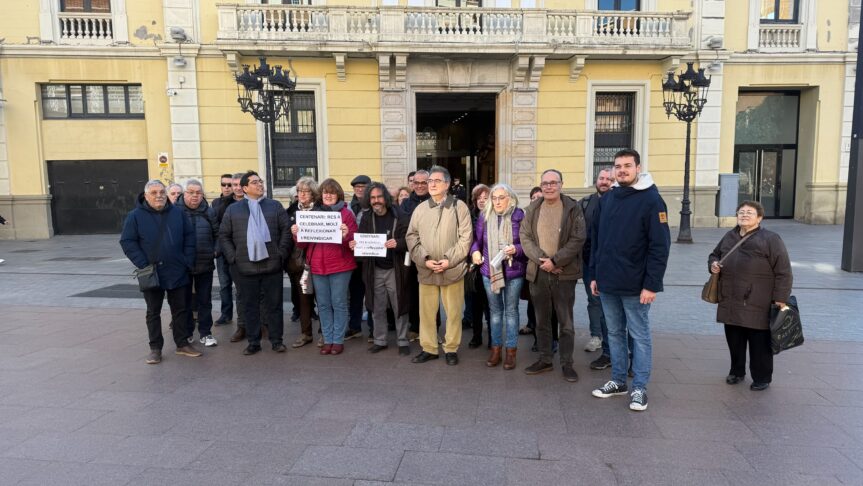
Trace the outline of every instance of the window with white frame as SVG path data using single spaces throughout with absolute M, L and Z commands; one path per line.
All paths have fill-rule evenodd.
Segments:
M 798 23 L 798 18 L 799 0 L 761 0 L 760 19 L 760 23 Z
M 590 186 L 599 170 L 613 166 L 613 157 L 615 153 L 624 148 L 636 149 L 641 154 L 643 167 L 647 168 L 646 138 L 649 108 L 649 81 L 619 82 L 615 81 L 601 82 L 589 81 L 588 88 L 590 104 L 587 116 L 585 164 L 585 185 Z

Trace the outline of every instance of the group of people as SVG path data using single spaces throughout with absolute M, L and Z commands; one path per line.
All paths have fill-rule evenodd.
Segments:
M 293 190 L 295 196 L 288 208 L 265 194 L 264 182 L 255 171 L 221 176 L 221 196 L 208 205 L 200 181 L 189 180 L 184 188 L 150 180 L 124 225 L 120 246 L 138 269 L 155 263 L 161 288 L 144 291 L 150 350 L 146 363 L 160 363 L 163 344 L 160 314 L 165 294 L 171 308 L 171 327 L 177 355 L 202 356 L 193 343 L 196 327 L 201 345 L 216 346 L 211 326 L 231 323 L 236 286 L 237 329 L 230 341 L 247 340 L 244 355 L 257 354 L 265 338 L 275 352 L 284 352 L 283 275 L 288 274 L 294 311 L 292 319 L 301 323 L 295 349 L 312 343 L 315 316 L 320 323 L 319 354 L 341 355 L 345 340 L 362 335 L 361 321 L 366 313 L 371 354 L 389 349 L 389 331 L 394 330 L 399 355 L 411 355 L 410 342 L 417 337 L 422 350 L 411 359 L 414 364 L 438 359 L 442 350 L 447 365 L 458 365 L 463 323 L 473 328 L 472 349 L 482 344 L 483 316 L 488 322 L 488 367 L 516 368 L 518 333 L 533 332 L 538 359 L 523 370 L 532 375 L 554 370 L 553 355 L 557 353 L 563 379 L 573 383 L 579 378 L 573 366 L 575 286 L 580 278 L 585 284 L 591 336 L 584 350 L 603 352 L 589 365 L 594 369 L 611 368 L 611 380 L 591 393 L 598 398 L 629 394 L 631 410 L 646 410 L 653 349 L 647 311 L 662 288 L 671 243 L 666 206 L 650 175 L 642 171 L 639 153 L 628 149 L 615 154 L 613 168 L 598 172 L 595 193 L 578 202 L 562 193 L 563 174 L 554 168 L 544 171 L 524 210 L 515 192 L 508 184 L 474 186 L 469 199 L 444 166 L 410 173 L 407 186 L 391 189 L 362 175 L 352 180 L 353 198 L 350 202 L 336 179 L 299 178 Z M 728 382 L 743 378 L 747 341 L 753 354 L 753 379 L 768 384 L 772 366 L 762 352 L 763 336 L 753 306 L 741 311 L 734 303 L 722 302 L 717 320 L 725 323 L 733 363 Z M 302 210 L 339 213 L 341 242 L 303 241 L 297 216 Z M 722 294 L 735 299 L 742 285 L 726 283 L 725 275 L 740 276 L 740 259 L 756 257 L 742 250 L 720 267 L 714 264 L 735 240 L 732 231 L 711 255 L 710 271 L 723 273 Z M 382 256 L 354 256 L 356 233 L 386 235 Z M 770 292 L 757 291 L 743 298 L 779 302 L 787 300 L 791 280 Z M 761 229 L 761 238 L 749 238 L 749 244 L 779 252 L 781 239 Z M 214 269 L 218 271 L 221 307 L 219 318 L 213 321 L 211 295 Z M 529 327 L 519 330 L 519 300 L 527 298 Z M 768 269 L 759 266 L 755 278 L 765 279 L 777 261 Z M 738 212 L 741 218 L 748 219 L 753 203 Z

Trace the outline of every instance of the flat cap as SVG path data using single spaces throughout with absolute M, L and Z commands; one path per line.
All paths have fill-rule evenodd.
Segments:
M 350 184 L 351 186 L 355 186 L 359 184 L 363 184 L 367 185 L 371 184 L 371 180 L 368 176 L 364 175 L 358 175 L 352 180 Z

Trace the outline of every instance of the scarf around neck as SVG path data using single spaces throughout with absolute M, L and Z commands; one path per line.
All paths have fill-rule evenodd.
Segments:
M 512 215 L 515 207 L 510 207 L 502 215 L 498 215 L 492 210 L 491 215 L 492 221 L 486 221 L 486 230 L 488 246 L 489 270 L 492 292 L 497 294 L 505 287 L 504 270 L 506 258 L 499 268 L 496 268 L 491 265 L 491 260 L 504 248 L 513 244 Z
M 271 241 L 271 235 L 260 207 L 260 203 L 263 198 L 257 200 L 245 197 L 248 202 L 249 212 L 249 217 L 247 231 L 247 248 L 250 261 L 255 262 L 261 261 L 270 258 L 265 244 Z

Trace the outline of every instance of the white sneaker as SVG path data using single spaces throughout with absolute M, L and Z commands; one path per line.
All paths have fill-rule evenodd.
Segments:
M 5 259 L 0 259 L 0 264 L 3 264 L 5 261 Z
M 204 345 L 206 347 L 210 347 L 217 346 L 218 344 L 217 340 L 212 335 L 208 335 L 201 338 L 200 339 L 200 343 Z
M 587 352 L 594 352 L 600 350 L 602 347 L 602 339 L 596 336 L 592 336 L 589 340 L 585 345 L 584 350 Z

